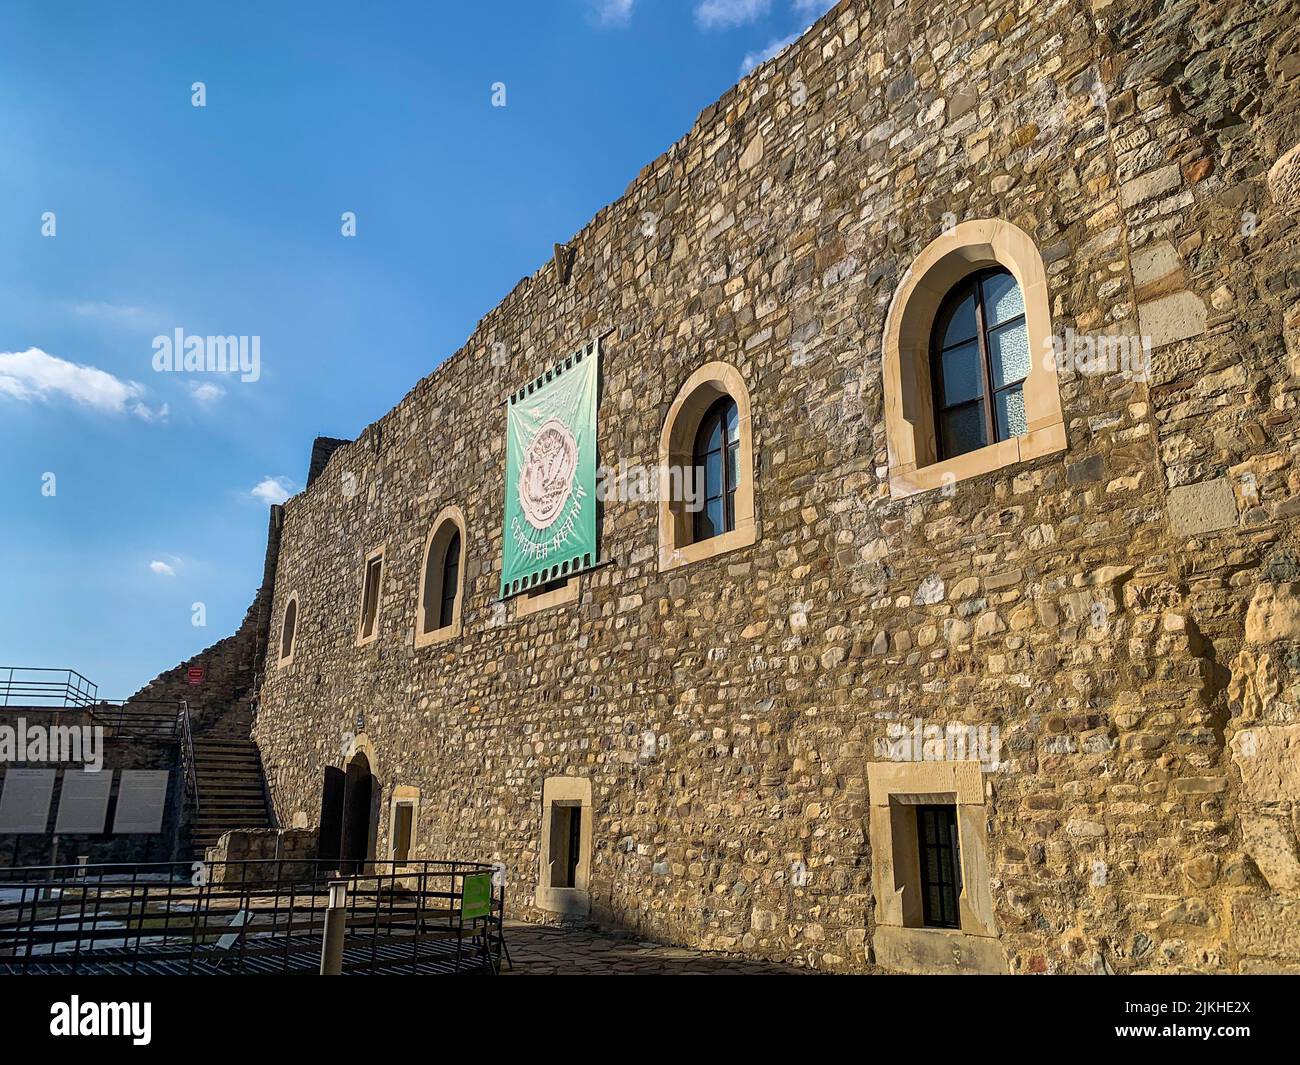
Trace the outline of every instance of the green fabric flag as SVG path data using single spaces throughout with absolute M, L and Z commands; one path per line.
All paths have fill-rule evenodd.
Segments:
M 596 417 L 600 345 L 594 341 L 511 396 L 508 407 L 502 598 L 514 595 L 593 566 L 597 560 L 596 521 Z

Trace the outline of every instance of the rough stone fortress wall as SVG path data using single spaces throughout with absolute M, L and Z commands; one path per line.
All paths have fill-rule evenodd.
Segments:
M 276 635 L 292 598 L 298 621 L 287 664 L 270 653 L 254 728 L 281 824 L 318 824 L 324 772 L 364 757 L 375 777 L 369 846 L 388 856 L 396 797 L 414 804 L 413 855 L 500 860 L 516 914 L 579 917 L 677 942 L 852 972 L 874 962 L 898 969 L 1090 972 L 1149 970 L 1255 971 L 1300 969 L 1300 669 L 1299 426 L 1300 21 L 1294 2 L 899 2 L 844 0 L 787 51 L 743 79 L 546 264 L 485 317 L 465 345 L 355 441 L 337 448 L 310 487 L 286 503 L 271 616 Z M 676 550 L 671 516 L 649 501 L 606 501 L 600 523 L 602 566 L 543 596 L 499 602 L 507 395 L 595 337 L 601 338 L 600 461 L 654 466 L 707 397 L 728 390 L 738 404 L 754 521 L 714 550 Z M 923 340 L 942 288 L 991 263 L 1009 268 L 1023 287 L 1035 363 L 1026 387 L 1028 434 L 961 460 L 936 464 Z M 908 808 L 925 801 L 955 806 L 961 841 L 960 926 L 921 927 Z M 421 575 L 436 516 L 448 513 L 463 525 L 463 591 L 450 637 L 416 641 Z M 1071 363 L 1096 336 L 1148 338 L 1151 357 L 1106 369 Z M 545 872 L 566 844 L 549 819 L 562 809 L 582 819 L 575 883 L 557 888 Z M 375 638 L 357 639 L 365 562 L 383 548 Z M 1054 371 L 1038 348 L 1053 334 L 1068 341 Z M 955 722 L 954 742 L 914 743 Z

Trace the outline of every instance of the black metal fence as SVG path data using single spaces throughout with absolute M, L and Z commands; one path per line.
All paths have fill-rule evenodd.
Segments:
M 343 877 L 319 861 L 273 859 L 223 862 L 17 868 L 0 871 L 0 973 L 153 975 L 319 973 L 330 885 L 347 885 L 341 966 L 343 974 L 496 973 L 507 956 L 503 935 L 504 885 L 493 883 L 481 911 L 467 901 L 467 877 L 482 888 L 484 876 L 493 878 L 493 867 L 479 863 L 438 861 L 370 862 L 365 873 Z
M 96 701 L 98 686 L 72 669 L 32 667 L 0 666 L 0 706 L 88 707 Z

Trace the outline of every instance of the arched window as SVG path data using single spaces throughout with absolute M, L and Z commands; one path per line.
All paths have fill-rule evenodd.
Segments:
M 739 476 L 738 464 L 739 444 L 738 411 L 735 401 L 729 396 L 722 396 L 706 411 L 696 435 L 693 451 L 693 463 L 696 478 L 695 490 L 699 493 L 702 505 L 693 515 L 693 542 L 699 542 L 734 530 L 736 526 L 735 499 Z
M 445 641 L 460 635 L 463 593 L 464 554 L 464 519 L 459 508 L 452 506 L 441 511 L 435 519 L 426 540 L 422 560 L 415 637 L 417 647 Z
M 998 267 L 977 272 L 955 285 L 944 299 L 937 314 L 931 341 L 931 369 L 938 436 L 938 458 L 947 459 L 1027 433 L 1023 387 L 1031 366 L 1023 298 L 1018 283 L 1008 270 Z
M 278 665 L 287 665 L 292 661 L 296 636 L 296 624 L 298 607 L 296 594 L 291 596 L 285 608 L 282 624 L 278 661 Z
M 453 623 L 455 606 L 459 591 L 459 575 L 461 544 L 459 530 L 452 534 L 443 553 L 441 589 L 441 599 L 438 617 L 438 628 L 449 626 Z
M 901 274 L 885 319 L 882 349 L 884 416 L 890 496 L 897 499 L 936 489 L 950 490 L 957 483 L 1066 450 L 1068 445 L 1058 383 L 1046 267 L 1031 235 L 1002 219 L 973 219 L 959 223 L 930 242 Z
M 659 445 L 659 569 L 673 569 L 754 544 L 757 538 L 751 408 L 748 388 L 735 368 L 723 362 L 712 362 L 698 368 L 681 387 L 665 418 Z

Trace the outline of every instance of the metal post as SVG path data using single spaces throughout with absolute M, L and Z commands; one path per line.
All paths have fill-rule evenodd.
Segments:
M 328 900 L 325 916 L 320 971 L 320 975 L 342 975 L 343 948 L 346 928 L 347 880 L 330 881 Z

